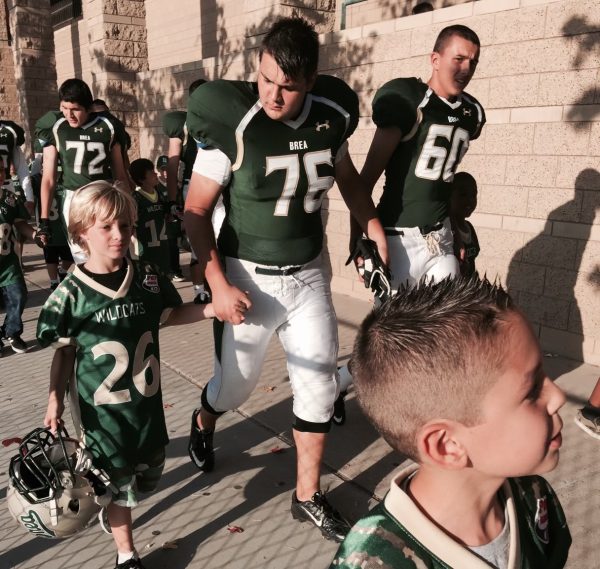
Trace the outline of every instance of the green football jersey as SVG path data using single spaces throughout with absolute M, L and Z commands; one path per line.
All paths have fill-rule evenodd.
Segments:
M 454 103 L 439 97 L 426 84 L 415 78 L 392 79 L 377 91 L 373 101 L 373 121 L 379 127 L 399 127 L 403 137 L 386 166 L 384 190 L 378 206 L 378 213 L 384 227 L 419 227 L 435 225 L 448 216 L 452 181 L 457 167 L 467 150 L 470 141 L 478 137 L 485 122 L 485 116 L 482 106 L 472 97 L 464 92 Z
M 341 545 L 329 569 L 356 569 L 364 567 L 404 569 L 489 569 L 491 565 L 476 554 L 444 532 L 424 514 L 400 486 L 406 479 L 406 474 L 414 471 L 414 467 L 408 467 L 394 480 L 385 500 L 355 524 Z M 565 566 L 572 540 L 560 502 L 548 482 L 539 476 L 528 476 L 506 480 L 499 493 L 505 508 L 509 534 L 509 569 L 560 569 Z
M 68 275 L 48 299 L 42 308 L 38 321 L 37 338 L 42 347 L 73 345 L 76 349 L 75 382 L 69 386 L 74 420 L 81 425 L 84 445 L 92 452 L 97 466 L 109 470 L 142 463 L 147 456 L 168 443 L 160 383 L 159 324 L 165 310 L 181 304 L 181 298 L 170 281 L 148 264 L 127 260 L 128 267 L 125 279 L 118 291 L 111 290 L 101 285 L 78 268 Z
M 29 219 L 29 215 L 22 202 L 18 200 L 16 195 L 5 187 L 0 187 L 0 288 L 14 283 L 23 278 L 20 262 L 15 251 L 15 245 L 17 238 L 16 229 L 14 225 L 16 221 Z
M 58 151 L 63 170 L 63 187 L 68 190 L 75 190 L 88 183 L 98 180 L 113 180 L 111 169 L 111 151 L 114 145 L 118 143 L 125 149 L 125 134 L 121 127 L 107 117 L 96 113 L 90 114 L 88 122 L 84 125 L 77 128 L 71 127 L 61 113 L 51 111 L 39 119 L 36 125 L 36 136 L 43 147 L 54 145 Z
M 163 133 L 170 138 L 179 138 L 182 142 L 182 151 L 180 159 L 184 164 L 183 178 L 184 182 L 190 179 L 192 174 L 192 170 L 197 154 L 198 144 L 193 138 L 189 136 L 188 129 L 186 122 L 186 111 L 172 111 L 163 116 Z
M 232 165 L 231 179 L 223 193 L 226 216 L 218 240 L 218 247 L 222 254 L 262 264 L 279 266 L 303 264 L 315 258 L 321 251 L 323 243 L 323 227 L 321 215 L 321 204 L 325 194 L 333 186 L 335 175 L 335 157 L 347 138 L 353 133 L 358 121 L 358 97 L 342 80 L 321 74 L 306 99 L 300 114 L 295 120 L 275 121 L 267 116 L 259 99 L 256 83 L 219 80 L 204 84 L 195 90 L 190 99 L 187 120 L 191 135 L 208 146 L 217 148 L 227 155 Z
M 133 254 L 144 262 L 153 263 L 166 273 L 170 271 L 169 250 L 165 217 L 166 207 L 157 190 L 151 195 L 146 193 L 138 186 L 133 196 L 137 204 L 138 213 L 135 238 L 132 242 Z
M 25 135 L 22 127 L 11 121 L 0 120 L 0 157 L 4 164 L 6 176 L 9 177 L 10 168 L 13 162 L 13 153 L 15 148 L 22 146 L 25 142 Z

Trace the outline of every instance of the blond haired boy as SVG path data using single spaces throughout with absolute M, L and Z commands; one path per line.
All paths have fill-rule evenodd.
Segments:
M 131 508 L 137 504 L 138 492 L 148 492 L 155 489 L 163 470 L 168 439 L 164 415 L 160 383 L 159 326 L 189 323 L 213 316 L 212 305 L 182 305 L 180 296 L 168 278 L 151 265 L 125 258 L 136 217 L 136 205 L 131 195 L 102 180 L 85 186 L 75 192 L 71 204 L 68 230 L 72 240 L 86 251 L 89 259 L 66 277 L 43 306 L 38 323 L 37 336 L 41 346 L 53 345 L 56 349 L 50 372 L 50 393 L 44 424 L 56 431 L 64 411 L 64 393 L 75 369 L 74 379 L 69 384 L 72 416 L 84 443 L 92 454 L 95 466 L 105 471 L 119 490 L 106 510 L 118 553 L 115 567 L 119 569 L 144 568 L 133 546 Z
M 368 315 L 360 328 L 353 354 L 353 373 L 359 402 L 369 419 L 393 448 L 418 463 L 401 471 L 394 479 L 385 500 L 352 528 L 332 563 L 331 568 L 385 567 L 389 568 L 522 569 L 548 569 L 564 567 L 572 540 L 559 501 L 549 484 L 540 475 L 555 468 L 560 454 L 562 422 L 557 412 L 566 400 L 564 394 L 545 374 L 539 345 L 526 319 L 501 287 L 478 279 L 461 277 L 431 285 L 421 282 L 417 287 L 401 292 Z

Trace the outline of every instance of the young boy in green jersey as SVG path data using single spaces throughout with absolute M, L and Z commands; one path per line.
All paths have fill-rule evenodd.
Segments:
M 129 172 L 136 186 L 133 197 L 137 205 L 137 217 L 135 234 L 132 239 L 132 256 L 146 262 L 155 264 L 167 275 L 170 270 L 169 246 L 166 229 L 166 217 L 167 213 L 166 203 L 158 191 L 159 180 L 153 164 L 150 160 L 141 158 L 133 161 L 129 168 Z
M 554 469 L 558 464 L 562 423 L 558 411 L 565 401 L 564 393 L 545 374 L 539 344 L 527 320 L 500 286 L 483 279 L 459 277 L 434 284 L 421 283 L 412 289 L 405 289 L 368 315 L 359 330 L 353 353 L 353 378 L 360 405 L 386 441 L 397 451 L 417 462 L 397 473 L 383 502 L 355 524 L 340 548 L 330 568 L 380 567 L 446 569 L 556 569 L 564 567 L 572 539 L 559 501 L 549 484 L 539 475 Z
M 466 172 L 458 172 L 454 177 L 452 184 L 450 207 L 450 215 L 454 237 L 454 244 L 455 254 L 458 260 L 461 274 L 465 276 L 472 276 L 476 273 L 475 260 L 480 251 L 479 243 L 475 229 L 467 219 L 474 211 L 477 205 L 477 183 L 473 176 Z
M 184 280 L 183 274 L 181 269 L 180 260 L 179 241 L 182 235 L 182 231 L 181 227 L 182 223 L 180 218 L 169 211 L 166 220 L 166 230 L 169 247 L 169 253 L 170 269 L 169 274 L 172 281 L 176 282 L 180 282 Z M 168 204 L 169 200 L 168 187 L 168 163 L 169 159 L 166 155 L 162 155 L 157 158 L 156 165 L 156 171 L 158 175 L 158 190 L 164 201 Z M 178 189 L 176 205 L 183 208 L 183 200 L 180 189 Z
M 37 337 L 43 347 L 53 345 L 56 349 L 51 368 L 49 400 L 44 424 L 56 431 L 64 411 L 64 395 L 68 386 L 73 418 L 82 440 L 92 454 L 95 465 L 107 473 L 118 492 L 107 509 L 107 516 L 118 551 L 116 569 L 143 568 L 133 545 L 131 508 L 137 504 L 138 492 L 154 491 L 163 470 L 167 437 L 160 383 L 159 326 L 190 323 L 213 316 L 212 305 L 181 305 L 181 298 L 170 281 L 153 265 L 127 259 L 126 255 L 137 215 L 135 202 L 132 196 L 105 181 L 96 181 L 76 191 L 72 200 L 68 229 L 71 239 L 84 249 L 89 259 L 65 278 L 43 306 L 38 322 Z
M 17 353 L 23 353 L 27 351 L 28 347 L 21 337 L 23 330 L 22 316 L 27 298 L 27 290 L 19 258 L 16 252 L 17 234 L 33 240 L 36 233 L 27 222 L 29 214 L 24 205 L 17 197 L 5 184 L 7 177 L 3 162 L 0 158 L 0 292 L 5 310 L 5 318 L 0 330 L 0 358 L 4 347 L 3 340 L 7 341 L 13 351 Z

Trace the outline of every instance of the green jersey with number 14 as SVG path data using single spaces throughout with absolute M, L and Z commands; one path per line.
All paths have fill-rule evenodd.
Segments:
M 169 280 L 150 265 L 127 260 L 127 274 L 118 292 L 104 287 L 78 268 L 69 274 L 43 305 L 38 321 L 37 338 L 43 347 L 51 344 L 58 349 L 68 345 L 76 347 L 75 383 L 70 388 L 74 420 L 81 427 L 84 442 L 93 454 L 97 466 L 109 470 L 142 463 L 147 456 L 168 443 L 160 384 L 159 324 L 165 317 L 165 311 L 181 304 L 181 298 Z
M 138 186 L 133 196 L 137 204 L 138 213 L 135 237 L 132 241 L 133 254 L 143 261 L 154 264 L 166 273 L 170 271 L 169 248 L 166 231 L 165 210 L 165 204 L 155 189 L 154 194 L 147 194 Z
M 435 225 L 448 216 L 451 185 L 457 166 L 468 149 L 469 141 L 478 137 L 485 122 L 485 116 L 482 106 L 472 97 L 463 92 L 454 103 L 441 98 L 426 84 L 415 78 L 392 79 L 377 91 L 373 103 L 373 121 L 379 127 L 398 127 L 403 137 L 386 165 L 384 190 L 378 208 L 379 216 L 384 227 L 419 227 Z
M 335 159 L 341 147 L 356 127 L 358 119 L 358 100 L 356 95 L 342 80 L 321 74 L 317 79 L 313 90 L 307 94 L 300 115 L 293 120 L 277 121 L 267 116 L 258 97 L 256 83 L 218 80 L 204 84 L 195 90 L 188 105 L 187 125 L 194 138 L 222 151 L 231 161 L 231 180 L 222 193 L 227 214 L 217 241 L 221 254 L 262 264 L 279 266 L 303 264 L 315 258 L 321 252 L 323 241 L 323 227 L 321 215 L 321 204 L 326 192 L 333 186 L 335 174 Z
M 111 170 L 111 150 L 116 143 L 120 144 L 122 149 L 126 148 L 125 133 L 120 125 L 112 121 L 109 117 L 94 113 L 90 114 L 88 122 L 80 127 L 71 127 L 67 121 L 60 112 L 51 111 L 39 119 L 36 125 L 36 136 L 43 147 L 54 145 L 59 154 L 63 169 L 63 187 L 68 190 L 74 190 L 93 181 L 114 179 Z

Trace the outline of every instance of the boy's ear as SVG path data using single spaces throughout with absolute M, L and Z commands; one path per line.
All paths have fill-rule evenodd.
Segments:
M 458 469 L 465 468 L 469 463 L 469 459 L 467 451 L 458 437 L 459 426 L 456 422 L 447 420 L 437 420 L 425 424 L 419 431 L 417 443 L 420 459 L 422 463 L 446 469 Z

